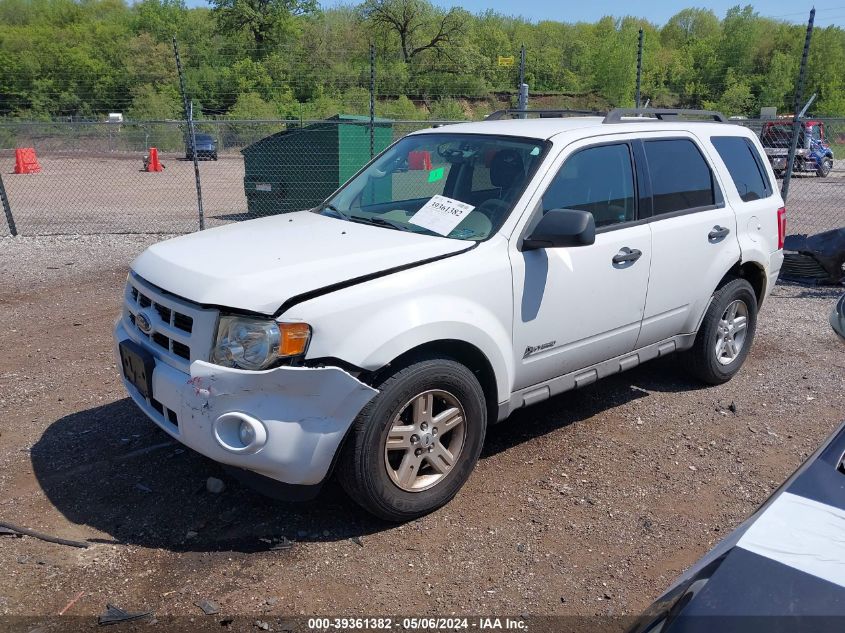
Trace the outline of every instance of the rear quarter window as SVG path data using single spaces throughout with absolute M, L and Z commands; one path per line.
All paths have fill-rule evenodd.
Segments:
M 773 192 L 769 179 L 758 152 L 754 146 L 747 138 L 736 136 L 713 136 L 710 140 L 727 168 L 741 198 L 745 203 L 771 196 Z

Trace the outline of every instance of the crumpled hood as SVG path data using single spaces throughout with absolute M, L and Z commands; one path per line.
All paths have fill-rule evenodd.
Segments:
M 231 224 L 171 239 L 149 247 L 131 265 L 132 270 L 147 281 L 171 293 L 201 304 L 222 306 L 271 315 L 287 300 L 298 295 L 338 283 L 468 249 L 474 243 L 349 222 L 304 211 Z

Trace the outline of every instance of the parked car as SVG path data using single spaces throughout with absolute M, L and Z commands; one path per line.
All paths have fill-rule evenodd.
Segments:
M 296 495 L 316 490 L 334 469 L 352 497 L 375 515 L 398 522 L 420 516 L 448 502 L 467 480 L 480 454 L 487 427 L 519 409 L 667 354 L 680 351 L 689 370 L 707 384 L 724 383 L 738 372 L 753 345 L 758 310 L 775 284 L 782 261 L 786 213 L 758 139 L 743 126 L 683 119 L 676 111 L 613 111 L 608 116 L 487 121 L 417 131 L 391 145 L 316 209 L 224 226 L 154 244 L 132 263 L 114 336 L 127 391 L 140 408 L 168 434 L 210 458 L 292 486 Z
M 845 426 L 843 422 L 823 444 L 752 516 L 684 573 L 642 616 L 628 633 L 691 633 L 699 631 L 789 633 L 814 633 L 841 631 L 845 616 L 845 451 Z M 832 328 L 845 340 L 845 299 L 844 295 L 837 303 L 831 315 Z
M 195 140 L 196 154 L 198 160 L 218 160 L 217 145 L 216 139 L 211 134 L 199 133 L 195 133 Z M 185 154 L 186 160 L 193 160 L 193 156 L 191 149 L 190 138 L 186 139 Z
M 833 169 L 834 155 L 825 135 L 824 122 L 816 120 L 800 121 L 799 135 L 793 168 L 794 172 L 814 173 L 820 177 L 827 177 Z M 781 178 L 786 170 L 793 126 L 792 121 L 767 121 L 762 127 L 761 140 L 777 177 Z

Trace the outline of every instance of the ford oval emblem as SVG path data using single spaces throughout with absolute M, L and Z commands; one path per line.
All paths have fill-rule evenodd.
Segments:
M 139 330 L 144 334 L 149 335 L 152 331 L 152 323 L 150 319 L 147 315 L 140 311 L 135 317 L 135 322 Z

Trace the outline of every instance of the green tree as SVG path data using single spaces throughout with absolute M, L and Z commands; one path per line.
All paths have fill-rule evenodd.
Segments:
M 455 8 L 445 11 L 434 6 L 427 0 L 366 0 L 361 7 L 361 15 L 377 29 L 394 34 L 398 40 L 400 53 L 404 62 L 409 63 L 422 53 L 429 51 L 438 56 L 449 56 L 451 47 L 458 43 L 466 33 L 469 14 L 465 11 Z
M 138 88 L 130 105 L 125 114 L 127 119 L 135 121 L 181 119 L 183 118 L 183 105 L 181 97 L 175 87 L 169 85 L 159 86 L 144 84 Z
M 316 0 L 209 0 L 222 32 L 231 34 L 246 31 L 251 37 L 259 55 L 265 53 L 269 47 L 285 42 L 295 31 L 295 20 L 297 16 L 307 15 L 315 12 L 318 6 Z

